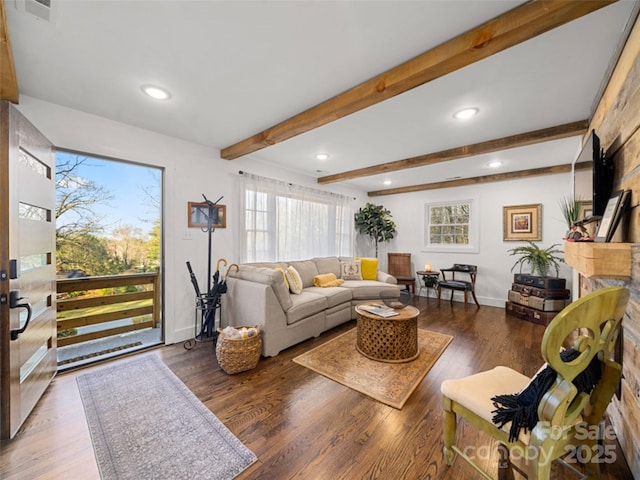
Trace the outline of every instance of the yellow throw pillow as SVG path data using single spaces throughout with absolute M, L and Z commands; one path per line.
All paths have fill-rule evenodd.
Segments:
M 286 286 L 287 289 L 289 289 L 289 283 L 287 278 L 286 273 L 282 266 L 278 266 L 274 267 L 274 270 L 277 270 L 281 272 L 283 276 L 284 282 Z
M 356 260 L 360 260 L 361 263 L 362 277 L 363 280 L 377 280 L 378 263 L 378 259 L 374 258 L 356 258 Z
M 286 269 L 286 274 L 289 284 L 289 288 L 291 293 L 298 294 L 302 293 L 303 284 L 302 279 L 298 271 L 294 267 L 290 266 Z

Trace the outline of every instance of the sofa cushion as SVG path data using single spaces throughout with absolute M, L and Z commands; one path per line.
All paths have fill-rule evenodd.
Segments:
M 294 267 L 300 275 L 303 283 L 303 288 L 305 288 L 313 286 L 313 280 L 314 276 L 318 275 L 319 273 L 315 263 L 309 259 L 305 261 L 301 261 L 289 262 L 289 265 Z
M 312 259 L 312 260 L 316 265 L 319 274 L 333 273 L 337 278 L 341 278 L 340 261 L 337 257 L 321 257 Z
M 352 294 L 350 289 L 342 287 L 310 287 L 304 290 L 304 291 L 324 296 L 327 300 L 328 307 L 331 308 L 337 305 L 344 303 L 350 302 L 352 298 Z
M 361 263 L 358 259 L 358 261 L 354 260 L 349 262 L 341 262 L 341 273 L 340 278 L 347 280 L 362 280 Z
M 351 289 L 352 297 L 354 300 L 375 299 L 380 299 L 380 294 L 382 291 L 397 290 L 399 296 L 399 289 L 397 286 L 390 284 L 376 281 L 364 280 L 356 281 L 348 280 L 343 284 L 342 288 L 347 288 Z
M 286 270 L 286 279 L 288 283 L 289 289 L 293 294 L 301 294 L 303 286 L 301 277 L 299 273 L 293 266 L 289 266 Z
M 315 293 L 310 292 L 306 289 L 299 295 L 295 295 L 291 297 L 293 305 L 286 313 L 287 323 L 290 325 L 295 323 L 310 316 L 324 311 L 328 305 L 326 297 Z

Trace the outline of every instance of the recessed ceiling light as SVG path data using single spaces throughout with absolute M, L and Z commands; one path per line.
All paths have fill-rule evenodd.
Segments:
M 502 162 L 497 160 L 489 163 L 488 166 L 492 168 L 496 168 L 502 165 Z
M 320 153 L 316 154 L 316 159 L 319 160 L 327 160 L 330 156 L 329 154 L 325 153 Z
M 141 88 L 144 93 L 149 96 L 155 99 L 161 100 L 165 100 L 171 98 L 171 94 L 166 90 L 156 86 L 150 85 L 145 85 L 141 87 Z
M 467 108 L 457 112 L 453 115 L 455 119 L 461 120 L 465 120 L 470 118 L 474 116 L 479 112 L 479 108 Z
M 391 180 L 384 180 L 383 183 L 385 185 L 390 185 L 392 183 Z

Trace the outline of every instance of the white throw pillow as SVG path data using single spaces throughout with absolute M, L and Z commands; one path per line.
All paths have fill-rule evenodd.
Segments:
M 341 278 L 344 280 L 362 280 L 361 262 L 359 261 L 347 262 L 341 262 Z
M 297 294 L 301 294 L 303 286 L 302 278 L 297 270 L 293 267 L 289 266 L 286 271 L 286 275 L 291 293 Z

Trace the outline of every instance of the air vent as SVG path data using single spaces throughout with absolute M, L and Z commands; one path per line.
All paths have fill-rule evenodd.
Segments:
M 16 0 L 16 8 L 32 15 L 42 20 L 49 22 L 53 22 L 53 17 L 54 9 L 52 4 L 52 0 Z

